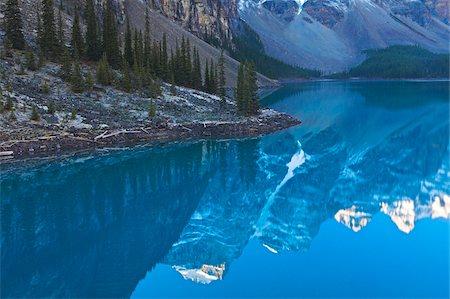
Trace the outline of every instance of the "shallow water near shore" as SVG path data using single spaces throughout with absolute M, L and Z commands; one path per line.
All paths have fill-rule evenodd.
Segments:
M 332 81 L 289 84 L 263 99 L 262 104 L 297 117 L 303 124 L 287 130 L 259 138 L 237 140 L 210 140 L 110 151 L 89 155 L 75 156 L 8 170 L 0 177 L 1 213 L 1 297 L 103 297 L 242 297 L 365 298 L 370 297 L 411 298 L 449 298 L 450 169 L 449 146 L 449 82 L 344 82 Z

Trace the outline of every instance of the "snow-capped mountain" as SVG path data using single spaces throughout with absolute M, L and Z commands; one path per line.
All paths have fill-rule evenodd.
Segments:
M 342 71 L 360 62 L 365 57 L 361 51 L 372 48 L 382 48 L 390 45 L 405 44 L 413 45 L 417 44 L 434 52 L 447 52 L 448 48 L 450 28 L 448 22 L 449 18 L 448 1 L 442 0 L 427 1 L 417 0 L 297 0 L 263 0 L 259 1 L 249 0 L 241 0 L 239 4 L 239 16 L 258 33 L 264 45 L 266 52 L 270 55 L 291 64 L 311 68 L 315 68 L 328 72 Z

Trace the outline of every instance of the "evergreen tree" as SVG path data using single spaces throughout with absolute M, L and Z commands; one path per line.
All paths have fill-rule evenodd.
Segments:
M 81 31 L 77 9 L 77 7 L 75 7 L 75 14 L 72 26 L 71 44 L 72 52 L 74 56 L 76 52 L 81 58 L 84 54 L 84 42 Z
M 225 70 L 225 62 L 223 50 L 222 49 L 218 62 L 218 69 L 217 88 L 218 88 L 217 92 L 218 96 L 222 99 L 222 105 L 224 101 L 226 96 L 225 83 L 226 85 Z
M 210 92 L 210 75 L 208 61 L 207 59 L 205 62 L 204 78 L 204 82 L 203 89 L 205 92 Z
M 86 78 L 86 88 L 88 91 L 92 91 L 94 87 L 94 83 L 95 84 L 93 76 L 91 72 L 89 72 Z
M 247 87 L 246 90 L 245 90 L 247 94 L 246 95 L 248 103 L 247 106 L 247 112 L 246 110 L 247 115 L 256 115 L 258 111 L 259 107 L 258 102 L 258 97 L 257 93 L 258 89 L 257 82 L 257 77 L 255 65 L 254 63 L 248 63 L 246 66 L 246 73 L 247 71 L 246 80 Z
M 22 20 L 21 13 L 18 0 L 7 0 L 5 9 L 4 14 L 4 27 L 7 38 L 11 44 L 13 48 L 21 50 L 25 49 L 25 42 L 23 34 L 23 25 Z
M 193 53 L 193 57 L 192 76 L 191 74 L 192 80 L 192 87 L 195 89 L 200 90 L 202 87 L 202 81 L 201 70 L 200 59 L 198 51 L 194 46 Z
M 252 63 L 241 63 L 238 70 L 238 74 L 237 83 L 235 91 L 235 96 L 237 107 L 238 114 L 248 116 L 257 114 L 259 107 L 257 102 L 258 98 L 257 93 L 257 78 L 255 65 Z
M 100 43 L 98 34 L 99 30 L 98 28 L 96 15 L 95 13 L 94 0 L 87 0 L 86 2 L 85 15 L 87 24 L 85 37 L 86 51 L 86 57 L 91 60 L 96 61 L 100 58 L 101 51 L 100 47 Z
M 47 58 L 53 57 L 57 57 L 59 45 L 57 38 L 58 38 L 56 30 L 55 23 L 53 5 L 53 0 L 42 0 L 42 27 L 40 28 L 41 32 L 41 37 L 40 46 L 43 53 Z
M 36 71 L 37 69 L 37 67 L 33 51 L 30 48 L 26 53 L 26 65 L 28 69 L 32 71 Z
M 134 65 L 133 56 L 132 39 L 132 35 L 130 25 L 129 18 L 127 15 L 126 20 L 127 18 L 126 24 L 126 28 L 124 42 L 124 55 L 125 59 L 130 67 Z
M 152 98 L 149 106 L 149 110 L 148 114 L 149 118 L 152 118 L 156 116 L 156 107 L 154 102 Z
M 214 94 L 215 94 L 217 89 L 216 74 L 216 69 L 214 64 L 213 59 L 211 59 L 210 64 L 209 84 L 208 91 L 209 89 L 209 93 Z
M 161 75 L 162 79 L 167 80 L 168 78 L 169 71 L 168 68 L 168 62 L 167 37 L 165 32 L 163 35 L 162 42 L 161 61 L 161 69 L 162 73 Z
M 148 7 L 146 7 L 145 18 L 145 22 L 144 37 L 145 41 L 150 41 L 150 20 Z
M 32 110 L 31 114 L 30 119 L 34 121 L 38 121 L 40 120 L 40 116 L 36 105 L 33 105 L 32 108 Z
M 85 85 L 83 77 L 81 72 L 79 60 L 78 55 L 79 54 L 75 52 L 74 61 L 74 70 L 71 79 L 71 88 L 74 93 L 81 93 L 85 90 Z
M 103 14 L 103 50 L 107 58 L 110 65 L 114 68 L 120 68 L 122 59 L 121 56 L 119 46 L 117 30 L 117 24 L 116 17 L 113 11 L 112 4 L 111 0 L 107 0 Z
M 54 115 L 54 114 L 56 111 L 54 104 L 54 102 L 52 101 L 48 101 L 47 104 L 47 113 L 53 115 Z
M 171 95 L 176 96 L 177 92 L 176 93 L 176 88 L 174 80 L 174 77 L 172 73 L 171 80 L 171 84 L 170 89 Z
M 111 75 L 110 67 L 107 58 L 106 53 L 104 53 L 101 59 L 98 64 L 97 69 L 96 78 L 97 76 L 97 82 L 104 85 L 110 85 L 112 80 Z
M 185 52 L 185 56 L 184 61 L 185 65 L 184 69 L 186 76 L 186 80 L 185 85 L 189 87 L 192 87 L 192 79 L 190 75 L 191 75 L 192 71 L 191 51 L 190 46 L 190 40 L 188 39 L 186 39 L 186 43 L 185 48 L 186 46 Z
M 71 78 L 72 69 L 72 65 L 69 53 L 68 52 L 67 47 L 64 46 L 63 49 L 63 53 L 61 59 L 60 77 L 64 80 L 70 80 Z
M 131 91 L 132 87 L 131 77 L 128 64 L 124 58 L 122 66 L 122 75 L 121 86 L 124 91 L 129 92 Z

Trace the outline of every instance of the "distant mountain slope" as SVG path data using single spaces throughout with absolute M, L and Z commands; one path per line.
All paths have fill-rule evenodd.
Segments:
M 131 26 L 144 30 L 146 6 L 150 8 L 150 33 L 152 39 L 160 40 L 165 32 L 167 34 L 168 46 L 174 48 L 177 38 L 180 43 L 182 37 L 189 37 L 191 45 L 198 48 L 203 68 L 205 60 L 214 59 L 216 63 L 220 55 L 220 50 L 207 43 L 197 36 L 187 30 L 192 30 L 192 26 L 179 20 L 183 14 L 179 15 L 163 11 L 159 8 L 160 2 L 156 1 L 154 6 L 150 1 L 136 0 L 113 0 L 113 4 L 115 8 L 120 29 L 123 27 L 126 15 L 130 16 Z M 20 3 L 22 8 L 24 27 L 24 32 L 27 40 L 34 40 L 37 34 L 37 8 L 40 4 L 42 0 L 22 0 Z M 74 3 L 72 0 L 62 0 L 63 14 L 63 25 L 66 36 L 66 42 L 69 43 L 69 39 L 72 26 Z M 239 62 L 225 54 L 226 75 L 227 79 L 226 85 L 230 87 L 234 86 L 237 78 L 237 71 Z M 261 86 L 273 86 L 278 84 L 276 80 L 270 79 L 258 73 L 258 81 Z M 100 21 L 101 19 L 101 5 L 102 1 L 97 0 L 97 12 Z M 209 20 L 215 16 L 214 11 L 208 10 L 209 15 L 201 14 L 203 20 L 206 16 Z M 59 14 L 56 5 L 60 5 L 60 1 L 54 0 L 56 18 Z M 83 8 L 79 9 L 82 17 L 84 13 Z M 0 23 L 4 17 L 0 12 Z M 216 28 L 215 25 L 210 25 L 209 29 Z M 79 0 L 79 4 L 85 2 Z M 203 24 L 209 24 L 206 20 Z
M 397 44 L 418 45 L 435 52 L 448 52 L 448 47 L 450 30 L 448 23 L 448 3 L 440 0 L 432 1 L 374 0 L 311 0 L 306 2 L 289 0 L 271 0 L 263 1 L 241 0 L 239 7 L 239 14 L 260 36 L 267 52 L 272 56 L 290 64 L 331 72 L 346 70 L 364 60 L 363 50 L 374 48 L 382 48 Z

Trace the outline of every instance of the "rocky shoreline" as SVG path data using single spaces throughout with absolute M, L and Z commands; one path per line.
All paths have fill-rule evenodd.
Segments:
M 58 77 L 59 65 L 49 63 L 37 71 L 23 70 L 17 62 L 23 60 L 23 56 L 18 55 L 13 59 L 0 61 L 1 74 L 0 89 L 0 162 L 35 157 L 45 157 L 100 148 L 125 147 L 131 145 L 148 143 L 153 144 L 166 142 L 212 138 L 232 138 L 253 137 L 278 131 L 299 124 L 298 120 L 286 114 L 261 107 L 257 115 L 248 117 L 238 115 L 235 101 L 231 98 L 222 99 L 217 96 L 196 90 L 161 82 L 160 91 L 156 97 L 143 91 L 125 92 L 110 86 L 95 85 L 93 90 L 77 94 L 72 92 L 69 86 Z M 88 66 L 84 66 L 83 72 L 94 72 Z M 37 120 L 32 114 L 39 114 Z
M 181 141 L 212 138 L 239 138 L 260 136 L 298 125 L 300 121 L 288 115 L 270 110 L 265 108 L 259 116 L 249 118 L 239 122 L 212 122 L 176 124 L 163 125 L 158 127 L 138 127 L 126 129 L 104 130 L 93 130 L 85 129 L 72 132 L 42 128 L 19 128 L 0 132 L 0 162 L 12 159 L 20 159 L 36 157 L 45 157 L 94 149 L 120 147 L 146 143 L 155 144 L 176 141 Z

